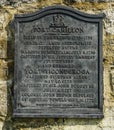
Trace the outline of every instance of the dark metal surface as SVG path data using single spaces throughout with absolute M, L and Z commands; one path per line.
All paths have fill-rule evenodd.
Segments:
M 61 117 L 72 118 L 72 117 L 79 118 L 103 118 L 102 108 L 103 104 L 102 89 L 103 84 L 102 81 L 102 19 L 104 16 L 103 14 L 97 15 L 90 15 L 82 13 L 67 7 L 61 6 L 53 6 L 41 10 L 41 11 L 32 14 L 20 15 L 16 15 L 13 23 L 15 27 L 15 72 L 14 95 L 14 117 L 52 117 L 57 118 Z

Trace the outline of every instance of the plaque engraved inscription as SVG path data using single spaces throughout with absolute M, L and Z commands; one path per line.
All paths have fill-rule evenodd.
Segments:
M 99 15 L 90 15 L 79 12 L 67 7 L 61 6 L 51 6 L 53 7 L 48 7 L 38 12 L 31 14 L 20 15 L 16 15 L 13 23 L 15 27 L 15 66 L 14 99 L 14 116 L 19 117 L 66 117 L 73 118 L 71 117 L 82 118 L 103 118 L 102 107 L 102 47 L 102 20 L 104 16 L 103 14 Z

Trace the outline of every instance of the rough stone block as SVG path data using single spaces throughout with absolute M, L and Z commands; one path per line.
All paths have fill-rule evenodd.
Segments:
M 114 34 L 114 14 L 113 16 L 114 12 L 113 8 L 110 8 L 103 11 L 106 15 L 105 22 L 105 24 L 106 32 L 110 34 Z
M 5 81 L 7 78 L 7 62 L 4 60 L 0 60 L 0 81 Z
M 0 121 L 0 130 L 2 130 L 2 129 L 4 125 L 4 123 Z
M 0 84 L 0 116 L 5 117 L 7 116 L 7 83 L 4 81 L 5 82 L 1 81 Z
M 103 130 L 114 130 L 114 127 L 105 127 L 103 128 L 101 129 Z

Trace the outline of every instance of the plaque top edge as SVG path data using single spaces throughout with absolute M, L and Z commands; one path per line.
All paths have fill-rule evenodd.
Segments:
M 60 5 L 56 5 L 54 6 L 49 6 L 36 11 L 37 12 L 33 12 L 26 14 L 15 14 L 15 19 L 22 18 L 24 18 L 33 17 L 42 13 L 44 13 L 48 11 L 52 11 L 51 12 L 56 10 L 58 11 L 65 12 L 63 11 L 68 11 L 69 13 L 73 13 L 78 15 L 82 17 L 85 17 L 91 19 L 102 19 L 106 16 L 105 15 L 104 13 L 96 14 L 88 14 L 84 12 L 79 11 L 76 9 L 71 8 L 71 7 Z

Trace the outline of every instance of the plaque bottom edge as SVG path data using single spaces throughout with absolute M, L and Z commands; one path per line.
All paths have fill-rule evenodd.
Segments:
M 104 117 L 103 113 L 95 114 L 84 114 L 72 115 L 68 114 L 70 115 L 42 115 L 32 114 L 34 115 L 30 114 L 31 115 L 28 114 L 27 116 L 27 114 L 13 113 L 13 118 L 86 118 L 84 119 L 88 118 L 95 119 L 100 119 L 104 118 Z

